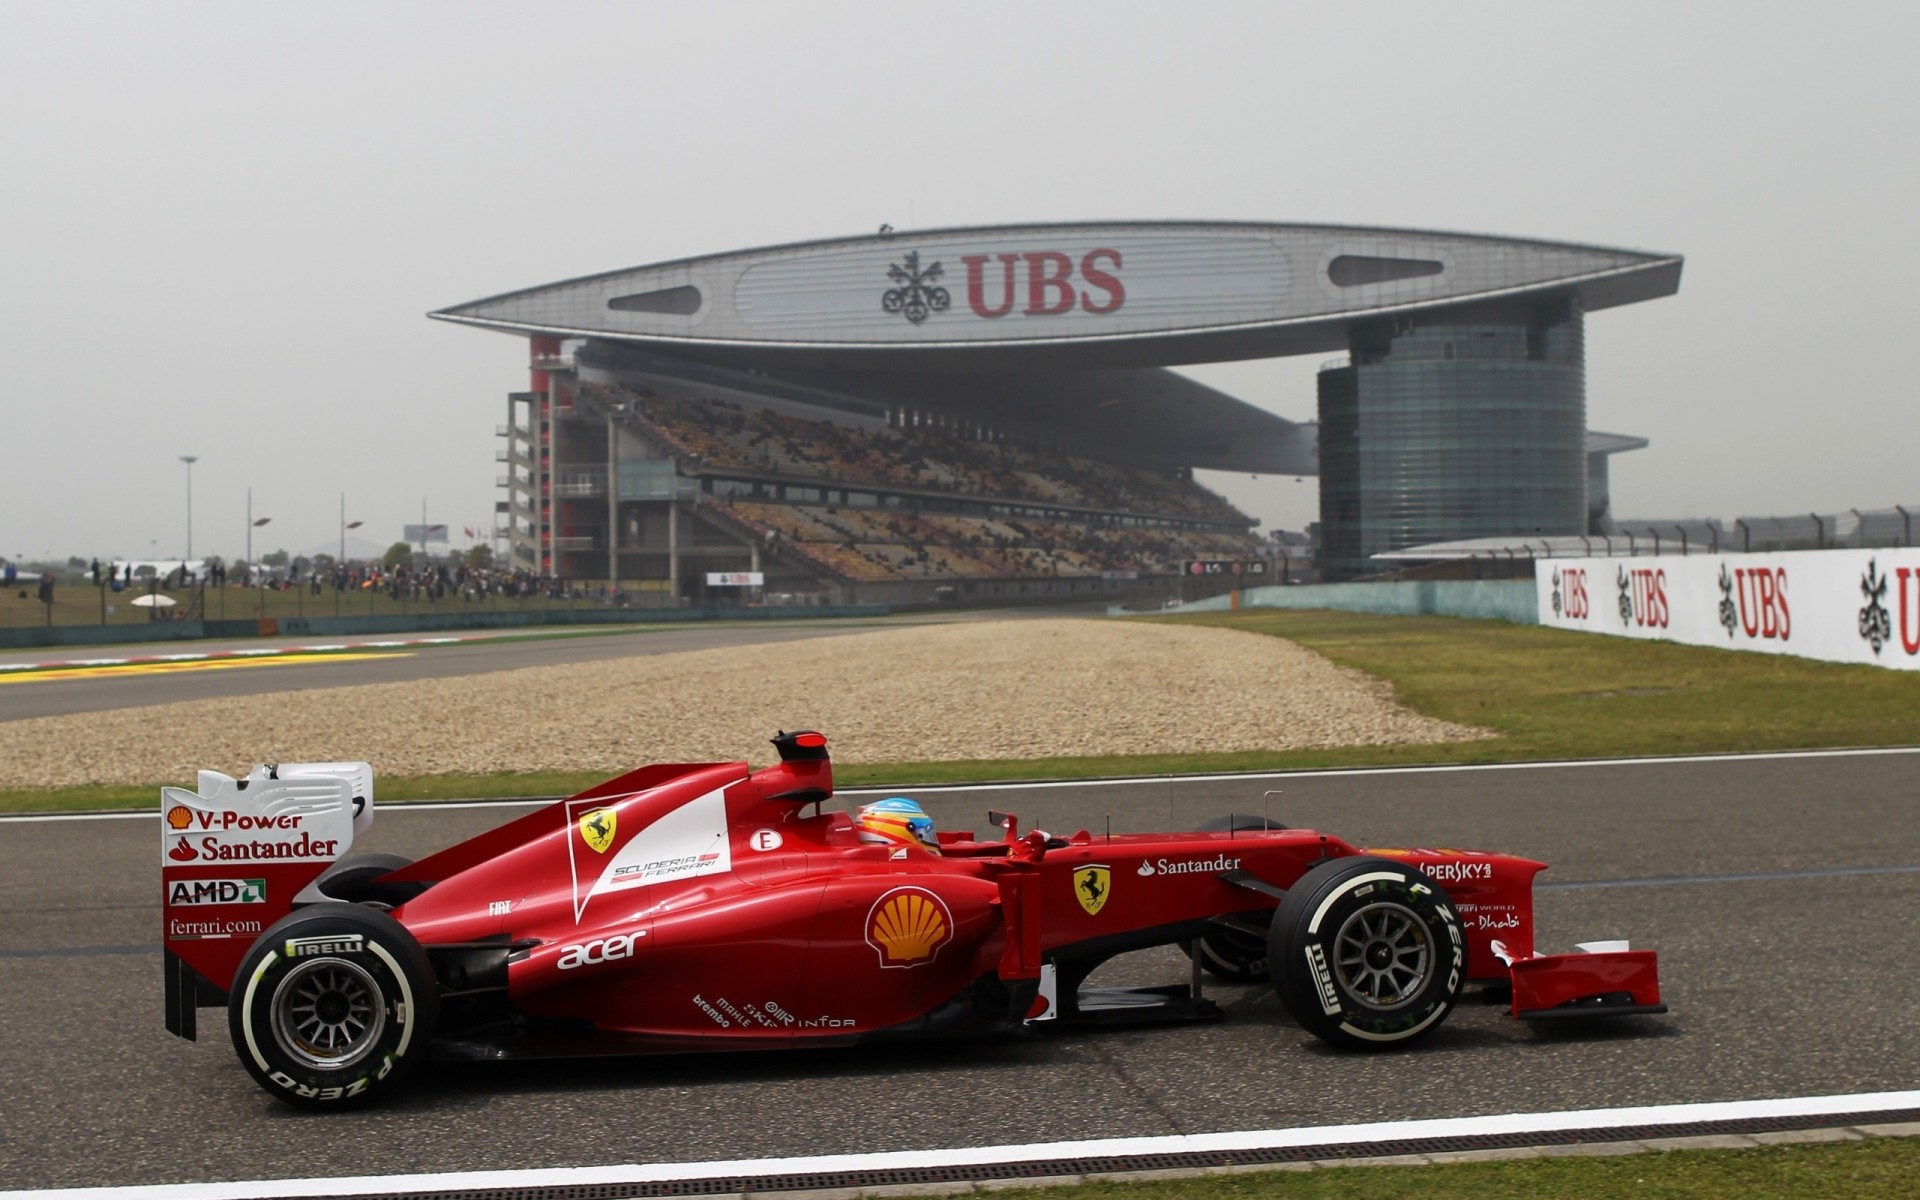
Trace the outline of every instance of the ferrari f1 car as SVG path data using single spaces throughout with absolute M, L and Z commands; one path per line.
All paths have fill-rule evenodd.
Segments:
M 242 1065 L 269 1093 L 298 1106 L 344 1108 L 387 1092 L 429 1056 L 469 1059 L 838 1045 L 872 1039 L 1216 1018 L 1221 1011 L 1201 994 L 1202 971 L 1238 983 L 1270 978 L 1291 1017 L 1320 1038 L 1358 1050 L 1402 1046 L 1437 1029 L 1472 982 L 1503 990 L 1512 1015 L 1529 1021 L 1663 1012 L 1654 953 L 1602 942 L 1565 956 L 1536 954 L 1531 892 L 1539 861 L 1454 849 L 1361 849 L 1330 835 L 1234 816 L 1192 833 L 1049 835 L 992 812 L 997 837 L 943 832 L 931 846 L 867 841 L 849 813 L 829 809 L 833 775 L 824 736 L 804 731 L 775 738 L 780 761 L 756 772 L 742 762 L 645 766 L 414 863 L 388 854 L 348 854 L 372 821 L 372 771 L 364 762 L 257 766 L 243 779 L 202 771 L 197 791 L 163 789 L 162 851 L 167 1029 L 193 1039 L 198 1007 L 222 1006 Z M 1179 944 L 1193 961 L 1189 979 L 1159 988 L 1085 987 L 1094 968 L 1123 951 Z

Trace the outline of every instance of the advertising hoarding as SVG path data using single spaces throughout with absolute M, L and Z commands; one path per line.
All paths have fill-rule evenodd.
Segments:
M 1552 627 L 1907 669 L 1920 669 L 1920 549 L 1810 551 L 1763 554 L 1544 559 L 1534 564 L 1540 624 Z

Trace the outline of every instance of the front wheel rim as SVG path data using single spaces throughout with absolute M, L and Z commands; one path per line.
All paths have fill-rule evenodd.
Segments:
M 299 964 L 278 984 L 271 1001 L 271 1022 L 274 1039 L 284 1053 L 307 1068 L 337 1071 L 355 1065 L 374 1051 L 385 1028 L 386 1008 L 379 984 L 363 966 L 344 959 L 325 958 Z
M 1425 922 L 1409 908 L 1394 902 L 1377 902 L 1357 910 L 1343 922 L 1334 938 L 1335 969 L 1343 990 L 1363 1006 L 1374 1011 L 1389 1012 L 1411 1004 L 1420 994 L 1432 973 L 1432 943 Z

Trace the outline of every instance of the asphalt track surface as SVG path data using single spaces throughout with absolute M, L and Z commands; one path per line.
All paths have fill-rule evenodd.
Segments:
M 1540 949 L 1614 936 L 1659 949 L 1669 1014 L 1577 1029 L 1533 1029 L 1470 1002 L 1418 1048 L 1376 1055 L 1335 1052 L 1298 1030 L 1264 987 L 1214 987 L 1229 1016 L 1221 1023 L 852 1051 L 436 1066 L 389 1102 L 364 1112 L 316 1116 L 293 1111 L 264 1095 L 237 1065 L 218 1010 L 203 1010 L 201 1042 L 180 1042 L 161 1029 L 155 818 L 0 823 L 0 1189 L 573 1166 L 902 1150 L 1908 1089 L 1920 1078 L 1920 945 L 1913 913 L 1920 904 L 1920 751 L 1873 755 L 1631 763 L 931 791 L 920 794 L 945 827 L 982 828 L 989 805 L 1055 830 L 1186 828 L 1229 810 L 1260 812 L 1376 845 L 1434 844 L 1510 850 L 1551 861 L 1538 900 Z M 501 807 L 413 811 L 384 808 L 363 847 L 419 855 L 523 812 Z M 1121 960 L 1095 982 L 1173 982 L 1185 977 L 1185 960 L 1165 949 Z
M 421 634 L 196 641 L 113 647 L 68 647 L 0 651 L 0 663 L 76 664 L 105 659 L 149 659 L 168 655 L 249 653 L 277 647 L 293 652 L 285 657 L 176 662 L 143 661 L 102 668 L 82 679 L 63 672 L 0 672 L 0 722 L 217 697 L 242 696 L 393 681 L 449 678 L 496 671 L 724 647 L 766 645 L 929 622 L 1096 615 L 1094 607 L 1048 608 L 932 613 L 884 620 L 804 620 L 608 628 L 555 634 L 518 630 L 504 634 Z M 301 648 L 403 641 L 416 644 L 351 653 L 298 654 Z M 417 644 L 423 638 L 453 638 L 453 644 Z

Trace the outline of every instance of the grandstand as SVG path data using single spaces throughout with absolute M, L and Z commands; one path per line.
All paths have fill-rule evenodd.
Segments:
M 435 311 L 431 317 L 528 340 L 529 390 L 511 395 L 501 478 L 509 562 L 542 575 L 594 581 L 662 603 L 724 603 L 749 575 L 772 591 L 880 603 L 1111 595 L 1174 572 L 1226 584 L 1268 548 L 1247 516 L 1193 482 L 1194 469 L 1321 477 L 1317 570 L 1333 578 L 1371 572 L 1381 551 L 1453 538 L 1587 533 L 1611 511 L 1605 459 L 1646 439 L 1586 431 L 1586 315 L 1677 291 L 1680 256 L 1460 233 L 1325 225 L 1152 221 L 1006 225 L 878 233 L 680 259 L 524 288 Z M 1343 351 L 1317 382 L 1319 421 L 1292 420 L 1178 374 L 1175 366 Z
M 780 398 L 754 394 L 750 377 L 729 379 L 727 387 L 550 357 L 546 392 L 515 394 L 506 458 L 518 472 L 553 463 L 552 560 L 539 564 L 531 536 L 515 540 L 516 563 L 573 581 L 606 581 L 637 603 L 719 602 L 728 596 L 708 586 L 708 576 L 757 572 L 768 596 L 821 603 L 1039 600 L 1120 595 L 1147 579 L 1178 576 L 1192 559 L 1254 559 L 1266 554 L 1253 520 L 1192 480 L 1190 472 L 1117 464 L 1027 442 L 980 422 L 947 423 L 905 410 L 888 411 L 845 397 Z M 534 494 L 529 485 L 507 508 L 529 526 Z

